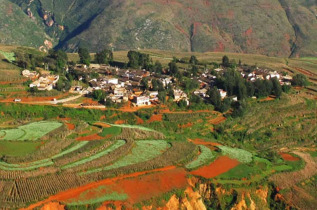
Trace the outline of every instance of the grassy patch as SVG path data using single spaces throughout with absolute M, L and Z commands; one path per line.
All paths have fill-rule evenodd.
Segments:
M 39 142 L 25 142 L 7 141 L 0 141 L 0 155 L 11 156 L 24 156 L 33 152 L 37 149 L 37 147 L 41 145 L 41 143 Z
M 50 121 L 39 121 L 41 122 L 36 122 L 21 126 L 17 128 L 13 129 L 0 130 L 1 134 L 1 136 L 4 132 L 6 134 L 0 139 L 5 140 L 18 140 L 20 141 L 31 140 L 33 141 L 38 139 L 52 131 L 62 126 L 62 123 L 58 122 Z
M 121 127 L 112 127 L 114 126 L 107 128 L 103 128 L 102 132 L 98 134 L 100 135 L 98 136 L 106 137 L 104 136 L 110 135 L 115 136 L 120 134 L 122 130 Z
M 201 145 L 199 145 L 200 150 L 201 154 L 198 156 L 196 160 L 194 160 L 186 165 L 186 168 L 189 169 L 194 169 L 199 167 L 203 165 L 205 165 L 211 161 L 216 157 L 208 147 Z
M 233 148 L 225 146 L 218 146 L 222 151 L 223 154 L 227 155 L 232 158 L 235 159 L 236 159 L 243 163 L 250 163 L 252 160 L 252 153 L 249 152 L 245 150 L 236 148 Z

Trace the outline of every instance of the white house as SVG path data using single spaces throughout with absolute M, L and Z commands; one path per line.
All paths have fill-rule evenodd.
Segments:
M 227 92 L 222 89 L 218 89 L 220 93 L 221 99 L 223 99 L 227 96 Z
M 134 101 L 137 106 L 151 105 L 150 98 L 147 96 L 134 96 Z

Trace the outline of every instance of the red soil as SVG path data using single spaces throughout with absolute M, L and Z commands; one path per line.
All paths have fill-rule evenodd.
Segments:
M 280 153 L 281 156 L 284 160 L 289 161 L 299 161 L 300 159 L 300 158 L 290 155 L 292 154 L 286 153 Z
M 161 114 L 157 114 L 159 115 L 152 115 L 151 117 L 147 122 L 149 123 L 157 121 L 160 122 L 163 120 L 163 115 Z
M 143 124 L 144 123 L 143 119 L 140 118 L 136 116 L 137 121 L 136 124 Z
M 127 122 L 124 120 L 118 120 L 114 123 L 117 124 L 125 124 Z
M 179 128 L 188 128 L 193 126 L 193 123 L 190 123 L 189 121 L 189 123 L 181 125 L 178 125 Z
M 210 123 L 214 125 L 220 124 L 221 123 L 225 121 L 227 119 L 222 115 L 220 115 L 215 118 L 208 121 Z
M 74 130 L 75 129 L 75 125 L 71 123 L 65 123 L 67 126 L 69 130 Z
M 295 68 L 296 70 L 307 76 L 317 76 L 317 74 L 311 72 L 307 70 L 300 68 Z
M 74 198 L 64 200 L 64 202 L 69 203 L 76 201 L 82 200 L 84 197 L 84 200 L 89 200 L 101 196 L 105 194 L 114 192 L 127 194 L 128 198 L 127 202 L 131 204 L 137 203 L 143 200 L 146 200 L 170 191 L 174 189 L 179 189 L 187 187 L 186 170 L 179 168 L 172 170 L 150 174 L 138 177 L 134 177 L 120 180 L 102 185 L 104 187 L 98 189 L 94 188 L 88 191 L 83 192 Z
M 217 47 L 213 50 L 216 52 L 224 52 L 225 48 L 225 45 L 220 41 L 217 42 Z
M 207 178 L 212 178 L 224 173 L 235 167 L 240 164 L 239 161 L 230 158 L 226 156 L 222 156 L 218 158 L 213 162 L 209 165 L 198 169 L 191 172 L 191 174 L 204 177 Z
M 260 102 L 269 101 L 273 101 L 275 98 L 271 96 L 266 97 L 268 98 L 262 99 L 261 98 Z
M 79 137 L 75 139 L 78 141 L 91 141 L 104 139 L 106 137 L 102 137 L 97 134 L 91 134 L 93 135 L 83 136 L 85 137 Z
M 106 115 L 104 115 L 100 117 L 100 120 L 102 120 L 106 119 Z
M 245 36 L 250 36 L 253 32 L 253 28 L 251 27 L 245 31 Z
M 99 126 L 106 128 L 108 128 L 112 126 L 106 123 L 100 122 L 98 122 L 93 124 Z
M 85 101 L 84 99 L 83 104 L 95 105 L 99 105 L 98 101 L 94 101 L 93 99 L 89 98 L 85 98 Z
M 124 192 L 129 195 L 128 201 L 131 203 L 135 203 L 152 198 L 153 197 L 158 196 L 162 194 L 170 191 L 174 189 L 179 189 L 187 187 L 186 170 L 179 168 L 173 170 L 157 173 L 152 174 L 140 177 L 134 177 L 136 178 L 121 180 L 114 189 L 123 189 Z
M 61 205 L 60 203 L 56 202 L 51 202 L 46 204 L 40 209 L 43 210 L 63 210 L 65 209 L 65 205 Z
M 207 142 L 202 139 L 197 138 L 195 139 L 189 139 L 187 140 L 197 145 L 201 145 L 214 146 L 221 146 L 221 144 L 214 142 Z
M 117 181 L 119 181 L 128 178 L 132 178 L 148 174 L 155 172 L 160 172 L 172 170 L 178 170 L 175 166 L 168 166 L 163 168 L 146 171 L 133 173 L 131 174 L 119 176 L 118 177 L 105 179 L 97 182 L 93 182 L 89 184 L 77 188 L 66 190 L 68 191 L 61 192 L 55 195 L 51 196 L 47 199 L 36 203 L 29 206 L 29 207 L 25 208 L 25 210 L 30 210 L 52 201 L 64 201 L 78 197 L 82 193 L 88 190 L 100 187 L 100 186 L 113 184 Z M 179 169 L 184 171 L 181 173 L 186 173 L 183 169 Z M 182 176 L 177 177 L 181 179 Z
M 57 117 L 58 120 L 66 121 L 70 121 L 72 119 L 70 118 L 65 118 L 67 117 L 63 118 Z

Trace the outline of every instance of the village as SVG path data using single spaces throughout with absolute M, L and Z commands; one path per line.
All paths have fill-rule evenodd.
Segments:
M 190 81 L 199 85 L 194 90 L 188 91 L 184 90 L 179 83 L 178 79 L 175 75 L 161 74 L 143 69 L 121 68 L 103 64 L 91 64 L 88 66 L 84 64 L 76 64 L 66 70 L 72 72 L 72 74 L 77 76 L 77 85 L 73 84 L 68 93 L 79 94 L 85 97 L 93 97 L 93 93 L 97 91 L 101 92 L 104 96 L 101 101 L 98 97 L 99 105 L 120 104 L 129 102 L 134 107 L 142 107 L 160 104 L 167 99 L 178 104 L 182 101 L 186 106 L 190 106 L 190 93 L 199 97 L 204 101 L 209 99 L 208 91 L 215 86 L 217 78 L 223 75 L 227 70 L 221 66 L 213 69 L 204 69 L 196 75 L 189 75 Z M 291 86 L 292 76 L 286 74 L 282 74 L 269 69 L 257 68 L 251 71 L 249 68 L 237 67 L 236 69 L 244 80 L 253 83 L 258 80 L 269 80 L 276 78 L 279 82 L 281 86 Z M 24 70 L 21 75 L 33 81 L 29 85 L 30 89 L 36 87 L 38 91 L 49 91 L 56 87 L 56 85 L 59 80 L 59 75 L 47 74 L 40 74 L 35 71 Z M 236 95 L 229 95 L 225 89 L 217 88 L 219 92 L 221 99 L 230 98 L 233 102 L 239 100 Z M 82 103 L 82 107 L 96 106 L 96 104 Z M 165 94 L 159 94 L 163 89 Z M 94 74 L 93 78 L 89 75 Z M 165 93 L 167 89 L 169 94 Z M 18 99 L 16 102 L 20 102 Z

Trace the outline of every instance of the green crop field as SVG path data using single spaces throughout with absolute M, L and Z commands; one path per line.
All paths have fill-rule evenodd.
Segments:
M 23 156 L 29 154 L 33 152 L 37 149 L 37 147 L 41 145 L 41 143 L 39 142 L 28 142 L 4 141 L 0 141 L 0 157 L 1 155 L 14 156 Z
M 112 126 L 112 127 L 107 128 L 103 128 L 102 132 L 98 134 L 101 136 L 104 137 L 108 135 L 110 135 L 115 136 L 120 134 L 121 132 L 121 127 Z
M 236 159 L 243 163 L 249 163 L 253 160 L 252 159 L 253 154 L 245 150 L 236 148 L 232 148 L 225 146 L 218 146 L 218 148 L 220 148 L 223 154 L 227 155 L 232 158 L 235 159 Z
M 36 122 L 21 126 L 15 129 L 11 129 L 1 130 L 1 132 L 6 134 L 0 139 L 1 140 L 17 140 L 22 141 L 29 140 L 33 141 L 37 140 L 43 136 L 56 129 L 62 126 L 62 123 L 51 121 L 50 122 L 42 121 L 40 122 Z
M 108 170 L 122 167 L 138 163 L 147 161 L 152 159 L 156 157 L 166 150 L 170 147 L 170 144 L 165 141 L 161 140 L 144 140 L 140 141 L 137 141 L 135 146 L 132 150 L 131 153 L 112 164 L 108 166 L 87 171 L 85 174 L 93 173 L 95 172 Z
M 112 145 L 101 152 L 91 156 L 78 161 L 65 166 L 61 167 L 61 169 L 65 169 L 74 167 L 91 161 L 97 159 L 110 153 L 111 152 L 115 151 L 117 149 L 122 146 L 126 143 L 124 140 L 118 140 L 117 142 Z
M 207 164 L 214 159 L 215 159 L 216 156 L 213 153 L 208 147 L 201 145 L 199 145 L 200 151 L 201 152 L 197 158 L 197 159 L 194 160 L 186 165 L 186 168 L 189 169 L 194 169 Z

